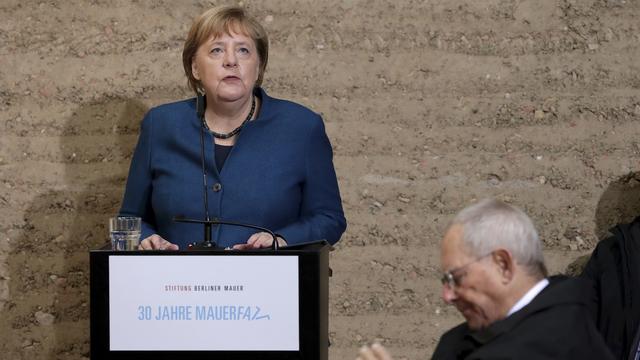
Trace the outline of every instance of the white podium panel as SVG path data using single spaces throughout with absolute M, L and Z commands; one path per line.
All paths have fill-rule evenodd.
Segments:
M 111 351 L 156 351 L 161 350 L 194 351 L 298 351 L 300 345 L 299 322 L 299 301 L 298 256 L 147 256 L 133 255 L 129 256 L 109 256 L 109 331 Z

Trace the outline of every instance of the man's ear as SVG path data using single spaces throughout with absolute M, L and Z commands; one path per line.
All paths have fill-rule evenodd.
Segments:
M 503 283 L 506 284 L 510 282 L 513 278 L 514 274 L 515 263 L 514 259 L 512 255 L 508 250 L 504 249 L 496 249 L 492 254 L 492 259 L 494 263 L 497 267 Z

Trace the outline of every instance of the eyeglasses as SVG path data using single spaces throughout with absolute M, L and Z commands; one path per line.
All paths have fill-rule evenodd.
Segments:
M 468 263 L 458 267 L 450 270 L 444 273 L 441 278 L 441 282 L 443 286 L 446 286 L 453 290 L 460 285 L 462 280 L 467 273 L 466 271 L 462 272 L 465 268 L 471 265 L 480 261 L 493 254 L 493 252 L 489 253 L 476 259 Z

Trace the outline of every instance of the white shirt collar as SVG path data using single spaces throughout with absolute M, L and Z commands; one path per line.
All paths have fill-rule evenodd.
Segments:
M 544 278 L 537 283 L 518 301 L 513 306 L 508 313 L 507 317 L 518 311 L 530 303 L 549 283 L 548 279 Z

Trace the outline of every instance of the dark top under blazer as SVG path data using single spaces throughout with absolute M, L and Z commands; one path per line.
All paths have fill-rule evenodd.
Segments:
M 207 193 L 210 217 L 262 226 L 283 235 L 289 244 L 324 239 L 333 244 L 339 240 L 346 227 L 336 176 L 332 160 L 332 149 L 319 115 L 298 104 L 269 97 L 261 88 L 255 94 L 261 98 L 260 113 L 256 119 L 247 123 L 240 134 L 220 173 L 215 165 L 213 136 L 207 131 L 205 135 L 205 156 L 208 185 Z M 203 229 L 201 225 L 172 222 L 174 215 L 204 220 L 203 188 L 200 149 L 201 123 L 197 116 L 195 98 L 153 108 L 146 115 L 142 123 L 140 136 L 132 160 L 120 215 L 139 216 L 143 219 L 142 239 L 155 233 L 185 249 L 189 243 L 203 241 Z M 255 230 L 223 225 L 213 228 L 213 240 L 223 247 L 245 242 Z
M 508 317 L 478 331 L 471 331 L 465 323 L 450 330 L 443 335 L 433 355 L 434 360 L 457 360 L 504 359 L 523 360 L 564 359 L 612 360 L 613 357 L 592 321 L 587 310 L 585 295 L 589 284 L 581 279 L 568 279 L 561 277 L 551 277 L 549 285 L 526 306 Z

